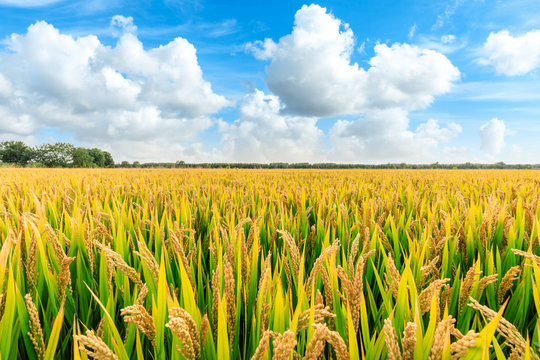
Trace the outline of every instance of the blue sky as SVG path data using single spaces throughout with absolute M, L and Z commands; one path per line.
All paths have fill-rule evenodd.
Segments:
M 112 152 L 116 160 L 167 161 L 287 161 L 376 163 L 397 162 L 477 162 L 540 163 L 540 101 L 540 2 L 531 0 L 373 1 L 321 1 L 314 4 L 294 1 L 253 2 L 249 1 L 108 1 L 0 0 L 0 133 L 0 140 L 20 139 L 32 144 L 64 140 L 83 146 L 98 146 Z

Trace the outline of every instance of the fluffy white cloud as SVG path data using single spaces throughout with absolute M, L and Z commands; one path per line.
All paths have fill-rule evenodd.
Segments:
M 485 123 L 480 127 L 481 149 L 487 152 L 491 155 L 496 155 L 500 153 L 504 147 L 505 143 L 505 137 L 507 130 L 503 120 L 500 120 L 496 118 L 492 118 L 489 122 Z
M 6 50 L 0 53 L 0 139 L 10 135 L 32 139 L 43 129 L 56 129 L 85 146 L 99 146 L 112 152 L 118 160 L 254 161 L 265 162 L 337 161 L 342 162 L 409 161 L 426 158 L 462 130 L 456 123 L 442 126 L 434 119 L 410 130 L 409 111 L 427 107 L 437 95 L 447 93 L 461 74 L 441 52 L 406 44 L 376 45 L 374 55 L 365 69 L 350 61 L 356 46 L 352 30 L 321 7 L 313 5 L 303 7 L 296 13 L 293 31 L 276 42 L 270 39 L 246 44 L 245 49 L 260 59 L 268 59 L 266 82 L 273 95 L 254 90 L 241 99 L 238 118 L 233 124 L 215 120 L 211 116 L 232 103 L 212 91 L 211 84 L 204 80 L 194 46 L 182 37 L 153 49 L 145 48 L 137 36 L 137 29 L 131 17 L 115 16 L 111 22 L 112 30 L 118 38 L 114 45 L 106 46 L 94 35 L 73 38 L 43 21 L 29 27 L 26 34 L 14 34 L 5 42 Z M 200 135 L 217 123 L 222 142 L 210 152 L 203 152 Z M 320 117 L 353 115 L 359 119 L 337 121 L 327 136 L 316 124 Z
M 137 28 L 134 24 L 133 18 L 131 17 L 126 17 L 122 15 L 116 15 L 112 17 L 111 22 L 111 27 L 114 28 L 121 30 L 121 34 L 114 34 L 117 35 L 117 36 L 127 32 L 128 33 L 136 33 L 137 29 Z
M 449 92 L 453 82 L 459 78 L 459 72 L 444 55 L 432 50 L 422 49 L 415 46 L 395 44 L 390 47 L 383 44 L 375 46 L 375 55 L 369 62 L 371 66 L 367 72 L 368 77 L 366 93 L 370 100 L 370 107 L 383 108 L 397 106 L 410 110 L 425 108 L 432 103 L 434 96 Z
M 441 128 L 437 120 L 433 119 L 430 119 L 425 123 L 420 124 L 417 128 L 417 133 L 416 135 L 420 138 L 433 141 L 435 146 L 439 142 L 447 142 L 462 131 L 462 127 L 454 122 L 449 123 L 447 128 Z
M 531 31 L 520 36 L 513 36 L 506 30 L 490 34 L 480 50 L 481 56 L 478 60 L 479 64 L 493 66 L 497 73 L 509 76 L 522 75 L 526 74 L 540 67 L 540 30 Z
M 256 89 L 243 98 L 239 107 L 239 119 L 232 124 L 221 122 L 219 127 L 223 137 L 224 145 L 222 151 L 223 159 L 229 162 L 231 158 L 236 161 L 257 162 L 287 162 L 322 161 L 322 132 L 316 125 L 317 118 L 285 115 L 280 113 L 283 106 L 275 95 L 267 95 Z
M 361 115 L 358 120 L 338 120 L 329 132 L 330 148 L 325 154 L 325 160 L 340 162 L 423 161 L 432 156 L 432 152 L 438 150 L 438 144 L 447 142 L 461 131 L 461 127 L 454 123 L 442 128 L 436 120 L 430 120 L 413 130 L 409 129 L 409 111 L 428 107 L 436 95 L 449 92 L 453 83 L 459 79 L 460 73 L 444 55 L 439 52 L 407 44 L 377 44 L 374 49 L 375 54 L 369 61 L 369 66 L 365 69 L 350 61 L 355 48 L 353 32 L 350 28 L 318 5 L 302 6 L 296 14 L 292 32 L 275 42 L 269 39 L 262 42 L 251 43 L 246 46 L 257 58 L 270 60 L 267 70 L 266 81 L 268 87 L 285 105 L 283 112 L 300 116 L 324 117 L 346 115 Z M 254 132 L 252 136 L 256 139 L 267 138 Z M 452 42 L 455 38 L 447 37 L 446 42 Z
M 249 53 L 252 53 L 255 58 L 261 60 L 266 60 L 271 59 L 277 47 L 275 42 L 271 38 L 267 38 L 263 41 L 258 40 L 253 42 L 249 42 L 244 45 L 244 50 Z
M 405 44 L 395 44 L 391 46 L 380 44 L 375 46 L 375 55 L 369 62 L 371 67 L 366 70 L 350 61 L 354 46 L 354 36 L 350 28 L 318 5 L 303 6 L 295 15 L 294 27 L 291 34 L 284 36 L 276 43 L 266 38 L 265 43 L 249 44 L 256 57 L 271 60 L 267 70 L 266 82 L 270 90 L 281 98 L 288 109 L 299 114 L 314 116 L 332 116 L 361 113 L 372 108 L 401 107 L 411 109 L 424 108 L 432 102 L 434 96 L 449 91 L 452 83 L 459 79 L 459 72 L 444 55 L 435 51 L 420 48 Z
M 1 103 L 2 99 L 6 99 L 11 95 L 12 91 L 12 87 L 10 82 L 0 73 L 0 101 Z
M 266 42 L 265 49 L 274 48 L 269 53 L 271 62 L 267 69 L 266 81 L 270 90 L 280 97 L 290 110 L 303 114 L 313 116 L 330 116 L 356 112 L 367 105 L 367 99 L 363 94 L 367 81 L 365 71 L 356 64 L 350 65 L 350 56 L 354 48 L 354 42 L 352 30 L 317 5 L 304 6 L 296 13 L 294 27 L 292 33 L 281 38 L 277 44 Z
M 455 123 L 451 123 L 446 127 L 441 127 L 437 120 L 431 119 L 419 125 L 415 131 L 409 130 L 409 120 L 407 111 L 399 108 L 388 108 L 368 111 L 363 119 L 352 121 L 338 121 L 330 131 L 330 139 L 333 147 L 330 153 L 330 160 L 338 162 L 353 162 L 357 163 L 374 162 L 426 161 L 433 158 L 433 153 L 437 148 L 439 143 L 446 143 L 462 131 L 462 127 Z
M 0 133 L 32 134 L 43 128 L 50 128 L 73 134 L 76 140 L 82 144 L 100 145 L 111 150 L 120 158 L 174 160 L 184 155 L 181 151 L 197 145 L 197 135 L 211 126 L 215 122 L 208 116 L 231 104 L 226 98 L 213 92 L 210 83 L 204 80 L 194 46 L 182 38 L 177 38 L 165 45 L 157 48 L 146 50 L 135 34 L 136 29 L 131 18 L 116 16 L 111 24 L 123 29 L 116 45 L 112 47 L 103 45 L 97 37 L 91 35 L 77 38 L 61 33 L 51 25 L 44 22 L 38 22 L 30 26 L 26 34 L 13 34 L 6 42 L 7 51 L 0 53 L 0 112 L 3 116 L 0 125 Z M 133 155 L 143 142 L 155 142 L 157 146 L 145 148 L 154 151 L 139 157 Z

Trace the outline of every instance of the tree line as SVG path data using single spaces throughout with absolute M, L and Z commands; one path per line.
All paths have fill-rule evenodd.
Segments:
M 39 146 L 31 147 L 20 141 L 5 141 L 0 143 L 0 162 L 19 166 L 44 167 L 104 168 L 108 167 L 127 168 L 225 168 L 248 169 L 540 169 L 540 164 L 507 164 L 500 162 L 489 164 L 474 163 L 446 164 L 433 163 L 429 164 L 390 163 L 373 165 L 367 164 L 314 163 L 289 163 L 283 162 L 267 163 L 187 163 L 183 161 L 169 162 L 157 162 L 141 163 L 137 161 L 130 163 L 126 160 L 116 165 L 112 156 L 109 152 L 94 148 L 77 147 L 69 143 L 58 142 L 53 144 L 44 144 Z
M 499 162 L 490 164 L 475 163 L 443 164 L 438 163 L 424 164 L 393 163 L 379 164 L 353 164 L 331 163 L 309 163 L 305 162 L 299 163 L 288 163 L 284 162 L 270 163 L 187 163 L 183 161 L 171 162 L 157 162 L 141 163 L 136 161 L 131 164 L 125 160 L 115 167 L 128 168 L 215 168 L 222 169 L 226 168 L 243 169 L 540 169 L 540 164 L 533 165 L 529 164 L 507 164 L 503 162 Z
M 45 167 L 59 167 L 66 168 L 70 167 L 81 168 L 90 168 L 97 167 L 101 168 L 108 167 L 114 167 L 115 163 L 113 157 L 109 152 L 94 148 L 76 147 L 69 143 L 60 142 L 32 147 L 27 145 L 21 141 L 5 141 L 0 143 L 0 160 L 2 163 L 20 166 Z

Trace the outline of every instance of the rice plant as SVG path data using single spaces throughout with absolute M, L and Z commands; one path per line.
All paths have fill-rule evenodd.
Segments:
M 196 170 L 52 170 L 4 169 L 0 174 L 0 353 L 2 359 L 387 359 L 539 359 L 540 263 L 539 213 L 540 175 L 532 171 L 436 171 Z

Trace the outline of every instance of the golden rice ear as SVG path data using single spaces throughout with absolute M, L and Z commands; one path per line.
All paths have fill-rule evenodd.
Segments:
M 468 350 L 476 346 L 476 339 L 479 334 L 474 332 L 472 329 L 468 333 L 458 340 L 450 345 L 451 357 L 452 360 L 456 360 L 466 356 Z
M 227 315 L 229 335 L 229 339 L 232 345 L 235 336 L 236 326 L 236 302 L 235 281 L 233 269 L 230 263 L 228 261 L 225 266 L 224 277 L 225 283 L 225 287 L 224 291 L 227 303 Z
M 416 323 L 408 322 L 404 330 L 402 342 L 403 354 L 403 360 L 414 360 L 414 353 L 416 345 L 417 339 L 416 335 L 417 327 Z
M 147 336 L 152 343 L 155 348 L 156 345 L 155 340 L 156 334 L 156 330 L 153 318 L 142 305 L 132 305 L 122 309 L 120 313 L 123 317 L 125 322 L 132 323 L 136 325 L 137 329 Z
M 159 267 L 152 253 L 148 248 L 145 242 L 140 240 L 136 242 L 138 243 L 139 251 L 134 251 L 134 253 L 140 257 L 144 262 L 150 271 L 153 277 L 156 284 L 158 283 L 159 273 Z
M 442 358 L 442 355 L 445 344 L 451 333 L 455 323 L 455 319 L 450 316 L 449 315 L 448 319 L 440 321 L 437 325 L 433 338 L 433 343 L 431 347 L 431 351 L 428 360 L 438 360 Z
M 475 268 L 476 266 L 474 263 L 467 272 L 465 277 L 462 282 L 459 295 L 459 309 L 460 313 L 461 313 L 468 299 L 471 294 L 474 281 L 474 277 L 481 274 L 483 272 L 476 272 Z
M 200 330 L 201 337 L 201 341 L 200 339 L 201 345 L 201 349 L 203 349 L 205 345 L 206 337 L 208 331 L 210 327 L 208 316 L 207 314 L 204 314 L 201 325 L 201 332 Z
M 62 259 L 60 269 L 58 276 L 57 284 L 58 288 L 58 295 L 61 303 L 63 303 L 65 299 L 66 295 L 66 289 L 69 290 L 70 294 L 72 293 L 71 284 L 71 275 L 69 267 L 71 263 L 75 260 L 75 257 L 67 257 L 67 256 Z
M 108 347 L 102 339 L 96 336 L 92 330 L 88 330 L 85 335 L 76 335 L 75 337 L 78 343 L 83 344 L 78 348 L 90 357 L 99 360 L 118 360 L 118 356 L 114 354 L 112 350 Z
M 502 304 L 504 301 L 506 293 L 512 288 L 514 281 L 518 279 L 521 273 L 521 266 L 515 266 L 510 268 L 504 276 L 501 281 L 498 290 L 498 304 Z
M 279 336 L 274 342 L 274 349 L 272 358 L 276 360 L 288 360 L 290 355 L 297 343 L 295 335 L 292 331 L 288 330 L 283 334 L 279 335 Z
M 389 255 L 387 258 L 387 274 L 385 274 L 387 281 L 388 286 L 394 297 L 396 300 L 398 297 L 398 293 L 399 285 L 401 281 L 401 275 L 395 265 L 393 258 Z
M 177 349 L 185 358 L 192 360 L 196 359 L 197 354 L 196 349 L 193 342 L 194 341 L 193 334 L 191 333 L 188 325 L 184 319 L 180 317 L 176 317 L 169 320 L 169 321 L 165 326 L 169 328 L 174 335 L 180 340 L 181 344 Z
M 26 306 L 27 311 L 29 316 L 29 324 L 30 331 L 27 333 L 34 347 L 34 349 L 39 358 L 43 358 L 45 351 L 45 345 L 43 336 L 43 332 L 40 321 L 38 312 L 30 294 L 26 294 L 24 298 Z
M 517 328 L 511 323 L 502 316 L 497 323 L 497 330 L 506 340 L 519 355 L 524 359 L 528 346 L 527 341 L 523 337 Z M 486 317 L 487 321 L 492 321 L 497 315 L 498 313 L 486 306 L 482 305 L 472 298 L 469 298 L 470 302 L 468 305 L 472 308 L 479 311 Z M 536 360 L 539 357 L 534 353 L 532 355 Z
M 397 338 L 396 332 L 394 328 L 390 319 L 386 319 L 384 322 L 384 333 L 385 337 L 388 356 L 388 360 L 401 360 L 402 357 Z
M 275 338 L 281 335 L 273 331 L 265 330 L 260 339 L 259 343 L 252 357 L 251 356 L 251 360 L 259 360 L 263 359 L 267 351 L 268 347 L 270 338 L 274 337 Z

